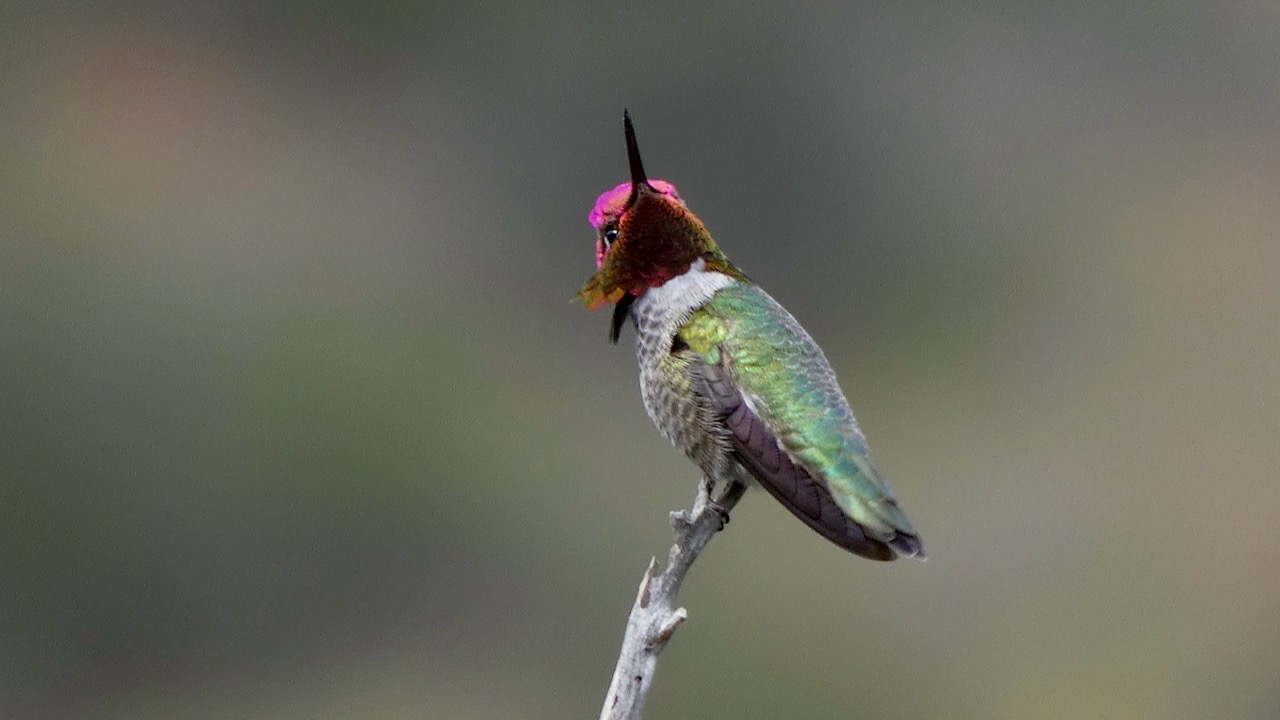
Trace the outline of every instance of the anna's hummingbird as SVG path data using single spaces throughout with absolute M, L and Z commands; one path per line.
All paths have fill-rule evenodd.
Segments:
M 646 178 L 629 115 L 623 117 L 631 179 L 600 195 L 588 219 L 597 232 L 596 271 L 577 296 L 590 308 L 615 303 L 609 338 L 615 343 L 628 316 L 635 327 L 642 396 L 647 413 L 663 435 L 695 462 L 710 482 L 748 484 L 752 478 L 806 524 L 832 542 L 863 557 L 889 561 L 900 555 L 925 559 L 922 542 L 870 458 L 865 439 L 822 351 L 790 314 L 727 259 L 700 220 L 687 207 L 671 183 Z

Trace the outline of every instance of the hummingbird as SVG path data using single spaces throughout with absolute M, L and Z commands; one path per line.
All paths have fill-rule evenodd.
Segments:
M 904 557 L 925 558 L 922 541 L 872 460 L 865 439 L 821 349 L 792 315 L 729 260 L 671 183 L 646 177 L 630 115 L 624 111 L 624 131 L 631 179 L 599 195 L 587 219 L 596 231 L 595 256 L 597 269 L 576 297 L 592 310 L 608 302 L 614 304 L 608 339 L 615 345 L 628 318 L 635 329 L 643 407 L 662 435 L 699 467 L 708 483 L 759 485 L 810 528 L 838 546 L 866 558 L 883 561 Z

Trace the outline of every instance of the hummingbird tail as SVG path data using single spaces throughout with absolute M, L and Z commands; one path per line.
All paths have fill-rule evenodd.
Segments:
M 927 559 L 921 539 L 915 535 L 898 531 L 886 542 L 900 555 L 906 557 L 913 557 L 923 562 Z

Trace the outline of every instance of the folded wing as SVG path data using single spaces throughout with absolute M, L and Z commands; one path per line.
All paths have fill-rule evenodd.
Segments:
M 889 561 L 900 555 L 923 557 L 923 545 L 883 479 L 873 467 L 862 436 L 821 350 L 786 311 L 758 287 L 743 285 L 722 289 L 704 309 L 719 316 L 723 329 L 715 350 L 703 356 L 703 393 L 722 422 L 737 460 L 764 488 L 807 525 L 837 545 L 866 558 Z

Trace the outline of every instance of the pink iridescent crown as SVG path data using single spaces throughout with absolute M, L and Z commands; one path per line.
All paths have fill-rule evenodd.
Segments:
M 598 230 L 602 230 L 604 226 L 611 219 L 616 219 L 621 213 L 630 195 L 632 187 L 632 182 L 624 182 L 599 195 L 589 215 L 589 223 Z M 674 185 L 663 180 L 652 179 L 647 181 L 654 190 L 680 201 L 677 191 Z

